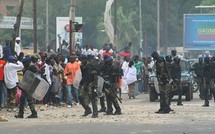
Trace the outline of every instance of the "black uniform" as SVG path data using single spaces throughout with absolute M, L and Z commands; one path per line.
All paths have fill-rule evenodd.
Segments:
M 91 108 L 89 106 L 90 101 L 92 103 L 93 113 L 92 118 L 94 118 L 98 117 L 97 100 L 97 96 L 98 98 L 96 91 L 98 76 L 100 68 L 99 63 L 97 61 L 93 60 L 94 61 L 91 61 L 84 63 L 81 64 L 82 79 L 80 83 L 80 90 L 79 99 L 81 104 L 85 110 L 83 116 L 87 116 L 87 115 L 92 113 Z
M 201 99 L 204 99 L 204 71 L 205 65 L 203 61 L 204 61 L 203 57 L 200 57 L 199 60 L 199 62 L 193 65 L 193 69 L 191 70 L 194 70 L 195 73 L 197 78 L 197 81 L 199 85 L 199 89 L 200 95 L 199 95 Z
M 209 57 L 205 57 L 204 59 L 205 63 L 204 74 L 205 84 L 204 82 L 205 86 L 204 91 L 205 102 L 203 106 L 207 106 L 205 107 L 209 106 L 209 94 L 208 94 L 210 87 L 211 72 L 211 65 Z
M 117 85 L 117 80 L 120 74 L 118 66 L 114 65 L 112 59 L 109 57 L 105 59 L 105 62 L 101 70 L 102 75 L 105 81 L 105 83 L 104 87 L 107 103 L 107 109 L 106 114 L 109 115 L 115 114 L 117 115 L 121 114 L 121 109 L 118 103 L 117 93 L 117 89 L 118 83 Z M 113 104 L 116 110 L 113 114 L 113 110 L 112 106 Z
M 211 97 L 210 95 L 211 98 L 213 94 L 214 99 L 215 101 L 215 57 L 213 57 L 211 58 L 210 69 L 211 73 L 210 86 L 210 93 Z
M 30 108 L 32 114 L 29 116 L 27 117 L 30 118 L 37 118 L 37 112 L 36 112 L 33 100 L 34 99 L 23 90 L 21 88 L 22 92 L 20 99 L 20 102 L 19 111 L 18 115 L 15 115 L 16 118 L 23 118 L 24 112 L 25 100 L 27 99 L 28 104 Z M 40 73 L 39 72 L 39 68 L 34 64 L 32 64 L 29 66 L 27 65 L 23 71 L 24 74 L 27 70 L 28 70 L 36 74 Z
M 205 97 L 204 95 L 205 99 L 205 102 L 203 106 L 208 107 L 209 105 L 209 92 L 208 94 L 209 90 L 213 95 L 214 97 L 215 95 L 215 89 L 214 85 L 215 81 L 215 62 L 212 58 L 212 62 L 211 62 L 209 57 L 205 57 L 205 66 L 204 71 L 205 87 L 204 93 Z
M 169 76 L 173 76 L 171 75 L 172 71 L 172 67 L 173 63 L 172 65 L 173 60 L 171 55 L 167 55 L 165 58 L 166 62 L 166 66 L 167 70 Z M 172 89 L 172 85 L 169 90 L 170 90 L 169 93 L 169 106 L 171 104 L 171 100 L 174 94 Z
M 181 80 L 180 82 L 181 78 L 181 72 L 180 59 L 176 57 L 173 59 L 173 62 L 171 72 L 171 76 L 173 80 L 173 87 L 174 85 L 178 92 L 178 100 L 177 105 L 183 105 L 182 102 L 182 94 L 183 92 L 181 86 Z
M 169 82 L 170 82 L 170 78 L 171 78 L 169 75 L 167 68 L 165 59 L 158 54 L 158 52 L 154 51 L 151 55 L 155 61 L 156 70 L 156 74 L 159 84 L 158 84 L 160 92 L 160 109 L 155 113 L 169 113 L 171 111 L 170 104 L 169 105 L 170 100 L 169 95 L 171 90 Z

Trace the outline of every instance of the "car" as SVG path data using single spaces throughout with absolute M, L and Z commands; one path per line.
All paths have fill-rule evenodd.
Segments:
M 194 78 L 193 81 L 192 85 L 193 91 L 194 93 L 199 91 L 200 87 L 197 76 L 195 73 L 195 71 L 193 69 L 195 64 L 199 63 L 199 60 L 197 59 L 188 59 L 188 61 L 190 64 L 192 70 L 193 78 Z
M 191 100 L 193 97 L 193 72 L 190 71 L 190 63 L 185 59 L 181 59 L 180 63 L 181 69 L 181 87 L 183 91 L 182 95 L 184 95 L 186 100 L 187 101 L 191 101 Z M 156 72 L 156 70 L 154 68 L 149 74 L 149 98 L 151 102 L 156 100 L 156 98 L 157 100 L 160 93 L 159 91 L 158 82 L 155 74 Z M 172 84 L 172 90 L 173 96 L 170 97 L 173 97 L 174 95 L 178 95 L 178 93 L 177 88 L 176 90 Z

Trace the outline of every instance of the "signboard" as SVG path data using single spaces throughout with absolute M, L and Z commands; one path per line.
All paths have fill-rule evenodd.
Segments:
M 3 29 L 14 29 L 14 25 L 16 22 L 16 17 L 10 16 L 4 16 L 2 20 L 0 22 L 0 28 Z M 20 25 L 20 29 L 33 29 L 33 19 L 31 18 L 26 17 L 22 17 L 21 20 Z M 43 28 L 43 24 L 42 20 L 39 20 L 38 18 L 37 27 L 38 29 L 42 29 Z
M 184 49 L 189 50 L 215 50 L 215 15 L 209 14 L 185 14 L 184 17 Z
M 3 48 L 1 44 L 0 46 L 0 58 L 4 57 L 3 56 Z
M 69 47 L 70 40 L 69 42 L 70 36 L 69 34 L 70 30 L 69 21 L 70 21 L 69 17 L 56 17 L 56 49 L 60 48 L 59 47 L 59 38 L 61 39 L 60 43 L 63 44 L 63 43 L 66 44 L 67 47 Z M 82 44 L 82 32 L 75 32 L 75 42 L 78 43 L 76 42 L 80 43 L 81 46 Z M 82 17 L 75 17 L 75 22 L 79 23 L 77 24 L 82 24 Z

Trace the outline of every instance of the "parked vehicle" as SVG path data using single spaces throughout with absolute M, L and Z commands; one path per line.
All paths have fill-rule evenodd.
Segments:
M 190 66 L 189 62 L 185 59 L 183 59 L 180 61 L 181 71 L 181 85 L 183 92 L 182 96 L 183 95 L 184 95 L 186 99 L 186 101 L 190 101 L 193 97 L 193 84 L 192 84 L 194 79 L 193 78 L 193 72 L 190 71 Z M 150 101 L 154 101 L 159 98 L 158 97 L 160 92 L 159 93 L 158 82 L 155 74 L 156 72 L 155 68 L 154 70 L 151 71 L 149 75 L 149 95 Z M 172 87 L 173 95 L 177 95 L 178 93 L 177 89 L 174 88 L 174 85 L 172 85 Z
M 192 71 L 193 77 L 192 85 L 193 91 L 194 93 L 199 91 L 200 85 L 199 84 L 199 80 L 198 82 L 197 76 L 194 71 Z M 193 68 L 193 65 L 198 63 L 198 59 L 189 59 L 188 62 L 190 63 L 190 67 Z

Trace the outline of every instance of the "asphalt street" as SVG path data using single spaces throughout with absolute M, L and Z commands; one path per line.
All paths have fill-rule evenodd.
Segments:
M 125 123 L 89 123 L 67 124 L 46 124 L 28 126 L 24 125 L 13 125 L 15 124 L 9 125 L 1 124 L 0 131 L 1 134 L 214 134 L 215 132 L 214 128 L 214 124 L 200 124 L 202 123 L 187 124 L 186 122 L 179 124 L 155 124 L 133 123 L 129 123 L 123 122 Z
M 83 110 L 81 106 L 70 109 L 64 107 L 60 108 L 50 107 L 46 109 L 42 107 L 43 110 L 39 111 L 39 119 L 14 119 L 13 117 L 14 113 L 4 113 L 3 115 L 8 118 L 8 122 L 0 122 L 0 134 L 215 134 L 215 105 L 211 99 L 210 107 L 201 107 L 204 101 L 199 99 L 197 93 L 196 93 L 193 100 L 188 102 L 183 101 L 184 105 L 182 106 L 177 106 L 175 101 L 173 100 L 171 107 L 176 111 L 170 114 L 157 114 L 153 113 L 159 108 L 159 102 L 148 102 L 148 94 L 140 95 L 139 94 L 138 98 L 129 100 L 127 95 L 123 95 L 123 103 L 121 104 L 123 112 L 123 114 L 118 116 L 110 116 L 99 114 L 99 118 L 93 120 L 90 116 L 85 118 L 81 117 Z M 72 113 L 66 113 L 69 111 Z

